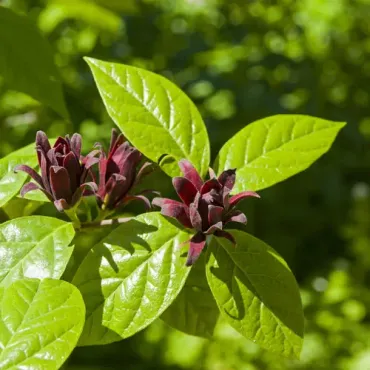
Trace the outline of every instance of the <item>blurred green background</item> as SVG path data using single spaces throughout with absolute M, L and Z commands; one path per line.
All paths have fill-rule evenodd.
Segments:
M 370 0 L 282 0 L 278 1 L 228 0 L 92 0 L 88 1 L 4 0 L 0 4 L 29 17 L 38 26 L 53 48 L 56 63 L 62 76 L 64 93 L 71 121 L 64 121 L 56 113 L 21 93 L 9 90 L 0 79 L 0 156 L 33 141 L 36 129 L 44 129 L 51 137 L 77 131 L 83 135 L 86 151 L 98 140 L 108 142 L 113 124 L 105 110 L 83 56 L 89 56 L 143 67 L 161 74 L 172 80 L 188 93 L 202 113 L 210 136 L 213 159 L 223 143 L 245 125 L 257 119 L 279 113 L 301 113 L 349 123 L 337 139 L 331 151 L 308 170 L 272 188 L 260 192 L 263 199 L 243 205 L 250 221 L 248 230 L 274 247 L 287 260 L 300 284 L 306 319 L 306 336 L 301 361 L 289 361 L 266 352 L 220 323 L 213 341 L 191 337 L 171 329 L 160 321 L 130 339 L 107 346 L 76 349 L 64 369 L 192 369 L 227 370 L 286 369 L 370 369 L 370 192 L 370 108 Z

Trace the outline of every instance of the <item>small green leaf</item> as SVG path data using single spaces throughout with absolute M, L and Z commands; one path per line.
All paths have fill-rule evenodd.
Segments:
M 31 144 L 12 153 L 5 157 L 0 159 L 0 207 L 4 206 L 6 203 L 14 197 L 19 194 L 20 190 L 28 176 L 26 173 L 22 172 L 14 173 L 14 167 L 19 164 L 24 164 L 34 168 L 36 167 L 38 163 L 36 154 L 35 149 L 35 144 Z
M 205 262 L 204 253 L 202 253 L 198 260 L 192 268 L 187 280 L 182 290 L 175 300 L 166 311 L 162 314 L 161 319 L 174 328 L 190 335 L 204 337 L 208 338 L 212 336 L 219 317 L 219 310 L 208 284 L 205 271 Z
M 266 188 L 286 179 L 306 169 L 321 156 L 328 151 L 339 131 L 346 124 L 341 122 L 335 122 L 313 117 L 301 115 L 276 115 L 251 123 L 234 136 L 222 147 L 216 160 L 214 166 L 217 173 L 230 168 L 237 168 L 237 173 L 234 191 L 239 192 L 246 190 L 260 190 Z
M 19 15 L 4 7 L 0 7 L 0 75 L 2 75 L 10 88 L 16 90 L 23 92 L 49 106 L 65 118 L 69 117 L 63 98 L 62 87 L 57 69 L 54 64 L 52 50 L 48 43 L 42 36 L 37 28 L 27 17 Z
M 60 278 L 65 269 L 73 250 L 73 246 L 69 246 L 74 236 L 74 229 L 72 224 L 54 218 L 42 216 L 30 216 L 11 220 L 0 225 L 0 286 L 8 286 L 14 281 L 25 277 L 32 278 Z
M 198 171 L 204 175 L 208 169 L 210 157 L 209 141 L 206 129 L 199 112 L 190 99 L 175 85 L 165 78 L 149 71 L 127 65 L 105 62 L 90 58 L 85 58 L 91 69 L 100 93 L 109 114 L 125 135 L 143 154 L 153 161 L 159 163 L 164 171 L 171 176 L 176 176 L 180 173 L 176 163 L 181 159 L 186 158 L 191 161 Z M 166 156 L 166 161 L 161 160 Z
M 182 255 L 181 243 L 189 240 L 191 236 L 176 223 L 163 217 L 156 212 L 141 215 L 118 227 L 99 243 L 92 248 L 80 266 L 73 280 L 73 284 L 79 288 L 85 300 L 87 315 L 85 327 L 79 343 L 81 345 L 104 344 L 130 336 L 147 326 L 163 313 L 166 308 L 170 305 L 179 293 L 184 284 L 190 270 L 185 266 L 186 256 Z M 120 335 L 115 334 L 112 330 Z
M 59 369 L 73 350 L 82 331 L 85 313 L 85 308 L 80 292 L 72 285 L 66 282 L 49 279 L 40 280 L 34 279 L 26 279 L 15 282 L 7 288 L 1 298 L 0 311 L 0 366 L 1 370 L 12 369 L 32 369 L 53 370 Z
M 118 34 L 122 30 L 123 26 L 122 19 L 117 14 L 98 5 L 90 1 L 76 0 L 68 1 L 65 0 L 61 1 L 55 1 L 47 5 L 40 14 L 38 23 L 41 30 L 46 33 L 50 33 L 61 23 L 69 19 L 75 19 L 97 28 L 114 34 Z
M 298 286 L 293 275 L 283 259 L 271 248 L 260 240 L 242 231 L 232 230 L 231 232 L 238 244 L 234 247 L 227 239 L 213 237 L 207 251 L 207 280 L 221 312 L 226 321 L 245 337 L 254 341 L 266 349 L 288 357 L 299 358 L 303 340 L 304 323 L 302 307 Z

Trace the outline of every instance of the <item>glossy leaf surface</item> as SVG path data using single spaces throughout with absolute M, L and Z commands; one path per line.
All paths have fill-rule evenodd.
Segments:
M 72 282 L 80 289 L 84 298 L 87 310 L 86 325 L 80 341 L 80 345 L 103 344 L 131 336 L 148 325 L 163 313 L 166 308 L 170 305 L 179 293 L 184 284 L 190 270 L 185 266 L 186 256 L 180 244 L 190 239 L 190 235 L 177 224 L 155 212 L 141 215 L 118 227 L 99 243 L 92 248 L 80 266 Z
M 302 306 L 298 286 L 292 273 L 284 261 L 275 251 L 262 241 L 242 231 L 232 230 L 231 232 L 238 244 L 234 247 L 227 239 L 213 237 L 207 251 L 207 279 L 222 315 L 230 325 L 247 338 L 252 340 L 270 351 L 289 357 L 299 357 L 302 345 L 304 324 Z
M 321 156 L 328 151 L 340 129 L 344 127 L 345 123 L 330 121 L 314 117 L 301 115 L 276 115 L 253 122 L 240 131 L 224 144 L 215 161 L 214 167 L 217 173 L 232 168 L 237 168 L 236 184 L 233 192 L 240 192 L 246 190 L 258 190 L 266 188 L 286 179 L 306 169 Z
M 12 369 L 55 370 L 60 368 L 74 348 L 82 330 L 85 316 L 85 309 L 83 300 L 79 291 L 72 285 L 67 282 L 49 279 L 40 280 L 34 279 L 26 279 L 17 281 L 8 287 L 0 298 L 0 366 L 1 370 Z
M 7 286 L 14 281 L 27 277 L 30 278 L 60 278 L 65 269 L 74 248 L 70 244 L 74 236 L 74 229 L 72 224 L 54 218 L 42 216 L 29 216 L 11 220 L 0 225 L 0 286 Z
M 208 169 L 210 158 L 209 140 L 206 129 L 199 112 L 190 99 L 175 85 L 164 77 L 140 68 L 119 64 L 106 62 L 90 58 L 85 58 L 93 73 L 98 89 L 110 116 L 130 141 L 146 156 L 154 162 L 158 162 L 164 171 L 172 177 L 180 174 L 177 163 L 180 159 L 188 158 L 201 173 L 205 174 Z

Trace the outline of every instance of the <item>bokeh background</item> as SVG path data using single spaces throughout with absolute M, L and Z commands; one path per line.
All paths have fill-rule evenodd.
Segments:
M 44 129 L 51 137 L 79 131 L 83 136 L 85 149 L 91 147 L 97 140 L 107 142 L 113 125 L 104 108 L 88 68 L 82 57 L 87 56 L 139 66 L 160 73 L 178 84 L 193 100 L 201 111 L 209 132 L 213 159 L 223 143 L 245 125 L 257 119 L 279 113 L 300 113 L 348 123 L 329 152 L 308 170 L 272 188 L 261 191 L 262 200 L 244 205 L 249 221 L 248 230 L 274 247 L 288 262 L 300 284 L 306 319 L 305 341 L 301 361 L 286 360 L 266 352 L 221 323 L 212 341 L 191 337 L 171 329 L 159 320 L 146 330 L 127 340 L 107 346 L 76 349 L 64 369 L 72 370 L 123 369 L 205 369 L 209 370 L 342 369 L 365 370 L 370 368 L 370 157 L 370 0 L 282 0 L 276 1 L 230 0 L 79 0 L 54 2 L 43 0 L 2 0 L 0 4 L 29 17 L 40 29 L 52 46 L 62 79 L 65 97 L 71 118 L 70 123 L 24 94 L 9 90 L 4 82 L 0 80 L 0 157 L 33 141 L 36 129 Z

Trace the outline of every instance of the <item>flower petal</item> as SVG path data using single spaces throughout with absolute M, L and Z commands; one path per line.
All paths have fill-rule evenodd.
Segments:
M 46 155 L 43 151 L 42 152 L 41 150 L 37 152 L 40 154 L 40 164 L 41 174 L 43 185 L 46 191 L 52 194 L 51 187 L 50 188 L 49 169 L 50 163 Z
M 22 187 L 22 188 L 20 192 L 21 197 L 24 197 L 25 194 L 31 191 L 38 190 L 42 191 L 48 198 L 49 200 L 53 201 L 53 199 L 51 195 L 35 183 L 31 182 L 27 183 Z
M 184 177 L 174 177 L 172 181 L 174 187 L 177 193 L 181 199 L 185 204 L 189 206 L 194 200 L 195 197 L 197 193 L 197 191 L 195 187 L 192 182 L 188 179 Z
M 124 143 L 125 139 L 122 133 L 120 133 L 114 128 L 112 128 L 111 135 L 110 145 L 109 149 L 109 153 L 112 154 L 115 152 L 118 147 Z
M 188 253 L 187 261 L 186 262 L 186 266 L 190 266 L 194 264 L 197 260 L 199 256 L 204 248 L 206 241 L 206 236 L 200 232 L 199 232 L 193 236 L 190 240 L 190 245 Z
M 212 225 L 222 221 L 222 216 L 224 209 L 225 208 L 217 206 L 211 205 L 209 205 L 208 208 L 208 221 L 209 225 Z
M 213 234 L 218 237 L 222 237 L 227 239 L 232 243 L 235 245 L 236 245 L 236 242 L 233 236 L 228 232 L 224 230 L 218 230 Z
M 223 228 L 223 223 L 220 221 L 213 225 L 211 225 L 205 233 L 207 235 L 215 233 L 218 230 L 222 230 Z
M 142 178 L 150 173 L 154 170 L 153 165 L 153 163 L 149 162 L 145 162 L 140 169 L 137 174 L 134 182 L 133 186 L 138 184 Z
M 36 146 L 39 146 L 45 154 L 46 153 L 51 149 L 51 148 L 47 135 L 42 131 L 37 131 L 36 136 Z
M 211 168 L 209 168 L 209 173 L 210 179 L 216 178 L 216 175 L 213 169 Z
M 223 187 L 227 188 L 231 191 L 234 186 L 236 177 L 236 169 L 228 169 L 230 170 L 223 171 L 218 178 L 218 180 Z
M 84 195 L 89 195 L 93 194 L 97 192 L 98 188 L 97 184 L 93 182 L 88 182 L 79 186 L 72 196 L 71 205 L 72 206 L 76 205 Z M 87 190 L 90 193 L 86 194 Z M 89 190 L 87 189 L 88 187 L 89 189 Z
M 52 166 L 50 168 L 50 185 L 53 197 L 55 200 L 64 199 L 67 203 L 71 202 L 72 195 L 71 186 L 70 182 L 69 175 L 66 169 L 62 167 Z
M 197 190 L 200 190 L 203 184 L 203 181 L 197 171 L 191 163 L 191 162 L 185 159 L 183 159 L 179 161 L 179 166 L 181 170 L 183 173 L 184 177 L 191 181 Z
M 54 203 L 55 206 L 59 212 L 63 212 L 65 210 L 70 208 L 70 207 L 66 201 L 65 199 L 58 199 L 60 200 L 55 200 Z
M 261 197 L 255 192 L 253 191 L 245 191 L 230 197 L 229 201 L 230 207 L 232 207 L 239 203 L 242 200 L 247 197 L 251 196 L 259 198 Z
M 41 177 L 35 170 L 30 167 L 26 165 L 18 165 L 14 167 L 14 172 L 22 171 L 25 172 L 33 179 L 42 187 L 43 187 L 43 182 Z
M 193 202 L 191 205 L 190 203 L 189 210 L 190 220 L 192 225 L 197 231 L 201 231 L 202 229 L 202 219 L 198 211 L 197 207 Z
M 129 195 L 131 196 L 126 196 L 123 200 L 122 204 L 126 204 L 131 201 L 134 200 L 139 200 L 143 202 L 145 206 L 146 209 L 149 210 L 151 209 L 151 204 L 148 198 L 143 195 Z
M 244 213 L 239 210 L 235 210 L 228 214 L 226 218 L 225 224 L 229 222 L 236 222 L 244 224 L 248 223 L 247 222 L 247 218 Z
M 71 191 L 73 193 L 75 192 L 79 185 L 81 174 L 81 166 L 79 162 L 78 158 L 75 153 L 71 151 L 63 158 L 63 167 L 67 170 L 69 177 L 70 181 Z
M 202 186 L 200 190 L 200 194 L 202 194 L 202 195 L 209 192 L 213 189 L 217 191 L 221 190 L 221 186 L 219 182 L 216 178 L 214 178 L 205 182 Z
M 81 135 L 77 133 L 75 133 L 72 135 L 71 142 L 71 149 L 78 159 L 79 159 L 81 155 L 82 139 Z
M 152 204 L 156 206 L 161 207 L 161 214 L 165 216 L 176 218 L 183 225 L 188 228 L 193 228 L 189 218 L 188 211 L 188 207 L 184 204 L 180 202 L 173 200 L 165 198 L 157 198 L 152 199 Z
M 102 193 L 103 200 L 106 208 L 110 209 L 115 208 L 118 203 L 123 200 L 127 192 L 127 181 L 125 177 L 121 175 L 117 174 L 113 174 L 109 179 L 105 187 L 104 196 Z

